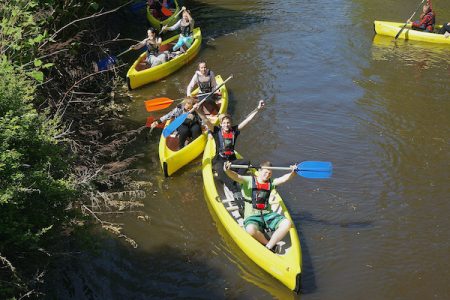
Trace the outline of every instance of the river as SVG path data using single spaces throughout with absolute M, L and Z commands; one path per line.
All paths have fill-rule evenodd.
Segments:
M 170 178 L 164 179 L 158 160 L 158 134 L 153 134 L 148 142 L 139 143 L 133 152 L 146 154 L 137 166 L 147 169 L 147 179 L 154 185 L 144 200 L 144 211 L 151 219 L 145 222 L 130 214 L 119 218 L 125 233 L 138 243 L 137 249 L 112 237 L 105 240 L 98 255 L 83 254 L 68 265 L 56 287 L 57 298 L 90 299 L 129 299 L 182 298 L 201 299 L 448 299 L 450 295 L 449 274 L 450 232 L 450 122 L 449 47 L 376 36 L 373 29 L 373 20 L 405 21 L 417 6 L 418 1 L 321 0 L 313 1 L 261 1 L 213 0 L 207 1 L 185 1 L 204 35 L 203 48 L 195 61 L 164 80 L 130 92 L 133 101 L 128 121 L 139 126 L 149 115 L 143 107 L 143 100 L 164 96 L 179 98 L 183 95 L 198 62 L 204 59 L 215 73 L 224 76 L 235 75 L 228 85 L 230 96 L 229 112 L 239 121 L 256 106 L 259 99 L 266 99 L 267 106 L 242 133 L 237 146 L 238 150 L 254 162 L 269 160 L 279 166 L 307 160 L 331 161 L 334 166 L 333 178 L 326 180 L 315 180 L 298 177 L 278 189 L 291 212 L 301 239 L 303 259 L 302 294 L 295 295 L 246 257 L 212 218 L 204 198 L 199 159 Z M 137 40 L 146 35 L 144 15 L 128 15 L 129 27 L 125 30 Z M 438 23 L 450 22 L 450 2 L 434 1 Z

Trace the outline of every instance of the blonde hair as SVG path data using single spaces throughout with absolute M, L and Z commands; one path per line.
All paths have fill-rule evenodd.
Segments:
M 196 103 L 196 99 L 192 98 L 194 97 L 189 96 L 187 97 L 183 100 L 183 103 L 188 104 L 194 105 Z

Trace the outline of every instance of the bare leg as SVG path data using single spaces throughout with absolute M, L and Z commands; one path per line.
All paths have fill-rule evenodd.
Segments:
M 276 243 L 277 243 L 282 240 L 289 231 L 291 227 L 291 222 L 287 219 L 283 219 L 276 230 L 273 234 L 270 240 L 266 245 L 267 248 L 270 249 L 276 245 Z
M 260 232 L 254 224 L 248 224 L 245 229 L 246 229 L 247 232 L 258 241 L 264 245 L 265 245 L 269 242 L 268 241 L 262 232 Z

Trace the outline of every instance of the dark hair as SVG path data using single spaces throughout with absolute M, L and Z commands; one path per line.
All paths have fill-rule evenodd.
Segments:
M 265 161 L 261 163 L 260 166 L 261 168 L 266 167 L 272 167 L 272 163 L 269 161 Z

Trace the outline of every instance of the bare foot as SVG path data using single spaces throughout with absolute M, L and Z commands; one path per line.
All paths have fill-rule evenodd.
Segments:
M 444 35 L 446 37 L 444 38 L 449 38 L 450 36 L 450 32 L 446 31 Z

